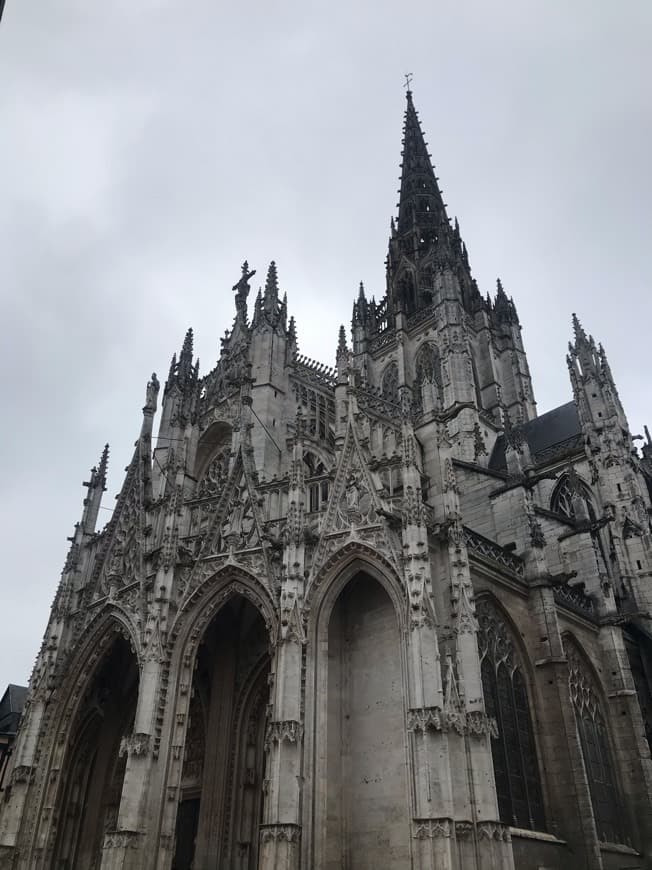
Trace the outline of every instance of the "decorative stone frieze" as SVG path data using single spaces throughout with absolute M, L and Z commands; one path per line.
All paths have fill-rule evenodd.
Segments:
M 136 733 L 122 738 L 119 752 L 120 758 L 126 755 L 136 757 L 142 757 L 149 754 L 151 747 L 151 738 L 149 734 L 141 733 Z
M 12 784 L 27 784 L 32 782 L 34 777 L 35 769 L 33 766 L 27 765 L 19 765 L 14 768 L 12 775 Z
M 140 832 L 124 830 L 126 831 L 110 831 L 105 834 L 103 846 L 103 850 L 120 849 L 138 849 L 142 835 Z
M 456 839 L 460 840 L 469 839 L 473 834 L 474 826 L 472 822 L 468 821 L 455 821 L 455 833 Z
M 261 842 L 275 841 L 276 842 L 299 843 L 301 835 L 301 827 L 297 824 L 286 823 L 282 824 L 269 824 L 261 825 L 260 830 L 260 838 Z
M 511 836 L 509 826 L 499 822 L 491 821 L 479 822 L 477 826 L 478 839 L 488 839 L 509 842 L 511 841 Z
M 427 730 L 446 732 L 453 731 L 461 735 L 487 736 L 498 737 L 498 731 L 495 719 L 489 717 L 482 711 L 472 711 L 466 712 L 453 710 L 449 711 L 442 710 L 438 707 L 411 708 L 407 715 L 407 730 L 416 733 L 429 731 Z
M 414 820 L 414 838 L 419 839 L 450 838 L 452 834 L 452 830 L 453 824 L 451 819 L 447 818 L 437 818 L 435 819 L 422 819 Z
M 283 720 L 281 721 L 272 721 L 268 724 L 265 739 L 265 745 L 268 748 L 275 744 L 279 744 L 285 741 L 294 744 L 298 742 L 303 734 L 303 726 L 299 721 L 293 720 Z

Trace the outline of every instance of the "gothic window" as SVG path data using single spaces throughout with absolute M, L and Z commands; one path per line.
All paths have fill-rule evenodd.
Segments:
M 620 808 L 606 726 L 594 681 L 581 655 L 573 643 L 566 640 L 564 646 L 569 665 L 569 687 L 591 798 L 594 816 L 599 840 L 606 842 L 621 842 L 623 838 L 622 827 L 620 823 Z
M 383 374 L 381 392 L 384 399 L 395 404 L 399 405 L 399 377 L 397 363 L 391 362 L 386 368 Z
M 414 404 L 417 411 L 421 411 L 423 402 L 422 384 L 432 384 L 435 388 L 437 399 L 441 399 L 442 378 L 441 361 L 438 349 L 433 343 L 428 342 L 422 345 L 417 354 L 415 362 L 414 399 Z
M 564 472 L 554 489 L 551 499 L 551 510 L 573 520 L 580 519 L 576 515 L 576 507 L 573 500 L 578 497 L 584 502 L 589 520 L 594 521 L 596 517 L 591 497 L 588 489 L 578 476 L 575 471 Z
M 380 478 L 388 497 L 391 499 L 402 495 L 403 489 L 403 480 L 401 466 L 395 465 L 381 470 L 380 474 Z
M 328 472 L 322 460 L 315 454 L 309 451 L 304 454 L 304 464 L 306 469 L 306 473 L 308 494 L 308 509 L 311 513 L 325 510 L 329 495 L 330 481 L 328 477 Z
M 484 698 L 487 715 L 495 719 L 498 727 L 498 737 L 492 737 L 492 752 L 500 818 L 506 824 L 528 829 L 545 830 L 542 792 L 526 687 L 515 649 L 503 618 L 491 601 L 485 598 L 477 601 L 476 612 L 479 624 L 478 641 Z

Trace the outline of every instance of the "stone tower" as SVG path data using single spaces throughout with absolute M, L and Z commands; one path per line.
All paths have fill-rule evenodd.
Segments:
M 109 460 L 107 447 L 93 470 L 37 661 L 0 811 L 0 869 L 174 870 L 513 870 L 652 867 L 652 661 L 651 445 L 636 451 L 606 356 L 576 319 L 568 358 L 573 400 L 538 417 L 517 311 L 499 280 L 494 297 L 479 293 L 457 221 L 447 215 L 411 94 L 407 92 L 398 216 L 391 222 L 385 295 L 377 302 L 361 285 L 353 306 L 351 343 L 341 327 L 332 369 L 299 353 L 296 328 L 274 262 L 252 304 L 249 297 L 254 271 L 245 263 L 235 287 L 235 315 L 214 370 L 200 376 L 189 329 L 162 390 L 157 440 L 151 443 L 160 390 L 155 374 L 148 383 L 138 439 L 112 518 L 102 531 L 95 528 Z

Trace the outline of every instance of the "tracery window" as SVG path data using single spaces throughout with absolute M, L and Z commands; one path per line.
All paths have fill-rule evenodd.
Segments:
M 587 487 L 574 470 L 563 473 L 554 490 L 551 499 L 551 510 L 573 520 L 580 519 L 576 515 L 576 507 L 573 502 L 574 498 L 579 497 L 585 504 L 588 516 L 591 521 L 595 521 L 596 516 L 591 497 Z
M 517 655 L 506 625 L 500 613 L 488 598 L 480 598 L 475 606 L 479 625 L 478 642 L 484 698 L 487 715 L 495 719 L 498 727 L 498 737 L 492 737 L 492 753 L 500 818 L 506 824 L 528 829 L 545 830 L 542 793 L 527 692 Z
M 442 378 L 441 360 L 438 348 L 432 342 L 428 342 L 422 345 L 417 354 L 415 362 L 414 399 L 414 404 L 417 411 L 422 409 L 422 384 L 425 383 L 433 384 L 436 388 L 438 397 L 441 398 Z
M 605 720 L 594 682 L 581 654 L 572 642 L 566 639 L 564 646 L 569 665 L 569 688 L 588 782 L 595 821 L 599 840 L 607 842 L 622 842 L 623 834 L 620 818 L 619 800 Z
M 399 376 L 397 364 L 392 361 L 386 368 L 383 374 L 381 392 L 384 399 L 395 404 L 399 405 Z

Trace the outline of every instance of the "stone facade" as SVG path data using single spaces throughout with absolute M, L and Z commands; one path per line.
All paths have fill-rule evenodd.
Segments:
M 0 867 L 156 870 L 225 868 L 282 870 L 513 870 L 652 867 L 651 675 L 652 669 L 650 498 L 652 443 L 638 456 L 605 354 L 575 319 L 568 361 L 574 400 L 538 418 L 516 307 L 499 284 L 494 298 L 479 294 L 457 222 L 450 224 L 408 91 L 399 211 L 390 237 L 385 297 L 369 301 L 362 286 L 353 308 L 352 345 L 342 327 L 332 370 L 298 353 L 296 329 L 273 264 L 250 310 L 251 271 L 246 263 L 235 287 L 235 318 L 214 369 L 200 378 L 190 330 L 163 389 L 158 437 L 151 443 L 160 385 L 154 374 L 148 384 L 140 434 L 110 523 L 95 530 L 107 472 L 108 449 L 93 470 L 34 672 L 0 815 Z

